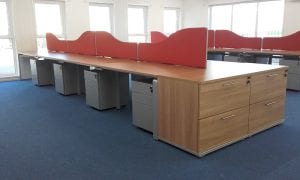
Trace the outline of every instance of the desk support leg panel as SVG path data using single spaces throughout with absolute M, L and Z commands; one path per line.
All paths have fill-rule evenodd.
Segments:
M 28 56 L 24 56 L 26 55 L 19 54 L 18 57 L 19 61 L 19 65 L 20 79 L 21 80 L 31 79 L 31 72 L 30 61 L 30 57 Z

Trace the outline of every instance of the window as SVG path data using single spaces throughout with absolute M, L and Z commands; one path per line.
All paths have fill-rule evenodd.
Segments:
M 6 1 L 0 1 L 0 78 L 5 77 L 9 77 L 17 75 L 17 65 L 15 53 L 15 48 L 14 39 L 12 33 L 12 28 L 10 22 L 10 4 Z
M 284 9 L 284 2 L 282 1 L 272 1 L 268 2 L 260 2 L 258 8 L 258 24 L 257 35 L 260 37 L 281 36 L 282 32 L 283 19 Z
M 257 3 L 241 3 L 243 4 L 238 4 L 233 6 L 232 27 L 232 31 L 240 35 L 245 36 L 255 36 L 256 26 L 257 5 Z
M 216 29 L 225 29 L 230 30 L 240 35 L 245 36 L 252 37 L 259 36 L 257 37 L 276 36 L 281 36 L 282 32 L 283 17 L 284 3 L 282 0 L 276 0 L 274 1 L 253 2 L 245 3 L 239 3 L 227 5 L 218 5 L 210 7 L 210 28 L 215 30 Z
M 164 33 L 169 35 L 170 34 L 176 32 L 179 28 L 179 24 L 180 10 L 176 8 L 165 8 L 164 11 Z
M 128 38 L 129 42 L 146 42 L 147 38 L 147 8 L 143 6 L 130 6 L 128 9 Z
M 89 7 L 89 13 L 90 25 L 90 29 L 93 31 L 105 31 L 111 33 L 112 31 L 112 6 L 108 4 L 99 4 L 91 3 Z
M 230 5 L 225 5 L 223 6 L 212 6 L 211 9 L 211 29 L 222 29 L 231 30 L 231 22 L 232 6 Z
M 41 1 L 37 1 L 34 6 L 35 10 L 36 27 L 37 37 L 37 42 L 38 48 L 39 50 L 47 48 L 46 47 L 46 41 L 45 36 L 47 32 L 53 33 L 54 34 L 61 39 L 65 37 L 64 22 L 64 3 L 62 2 L 55 2 Z

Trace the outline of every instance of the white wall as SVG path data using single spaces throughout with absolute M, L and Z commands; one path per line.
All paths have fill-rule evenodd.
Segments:
M 129 4 L 134 5 L 143 5 L 148 7 L 148 33 L 153 30 L 163 31 L 163 11 L 164 7 L 177 7 L 183 9 L 183 0 L 58 0 L 61 1 L 65 1 L 65 23 L 66 39 L 76 39 L 85 31 L 89 30 L 89 15 L 88 8 L 89 2 L 108 3 L 113 4 L 114 24 L 114 30 L 113 34 L 120 40 L 127 41 L 128 37 L 127 16 L 127 9 Z M 35 21 L 33 5 L 34 0 L 12 0 L 12 10 L 13 18 L 12 16 L 15 38 L 18 51 L 36 51 L 36 38 Z
M 185 11 L 184 19 L 183 23 L 184 27 L 208 27 L 209 25 L 209 10 L 208 12 L 209 5 L 218 4 L 222 4 L 238 2 L 248 2 L 252 0 L 185 0 L 184 3 L 184 13 Z M 284 14 L 283 29 L 283 35 L 287 35 L 294 32 L 299 31 L 300 31 L 300 1 L 292 0 L 286 0 L 285 5 Z
M 66 35 L 66 39 L 76 39 L 84 32 L 88 30 L 89 30 L 89 23 L 88 18 L 89 20 L 89 14 L 88 3 L 84 0 L 67 0 L 65 4 L 65 19 Z
M 34 12 L 32 2 L 32 0 L 13 0 L 12 3 L 12 13 L 13 29 L 16 41 L 16 45 L 18 50 L 21 51 L 35 51 L 37 47 L 36 40 L 35 20 L 34 16 Z
M 283 29 L 283 35 L 287 35 L 293 33 L 297 31 L 300 31 L 300 1 L 296 2 L 290 1 L 286 1 L 285 6 L 284 16 Z
M 208 6 L 206 0 L 185 0 L 184 2 L 183 9 L 184 13 L 183 20 L 183 27 L 187 27 L 185 28 L 192 27 L 207 27 L 208 25 Z

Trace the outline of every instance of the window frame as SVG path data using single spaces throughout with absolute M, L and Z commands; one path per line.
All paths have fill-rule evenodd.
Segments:
M 233 11 L 234 5 L 249 3 L 256 3 L 256 16 L 255 29 L 255 33 L 254 37 L 258 37 L 258 24 L 259 16 L 258 18 L 259 12 L 259 4 L 262 2 L 282 2 L 283 4 L 283 9 L 284 7 L 284 0 L 254 0 L 256 1 L 251 1 L 237 2 L 227 3 L 217 4 L 213 4 L 209 5 L 209 29 L 212 29 L 212 8 L 217 6 L 221 6 L 230 5 L 231 7 L 231 13 L 230 28 L 231 32 L 233 28 Z M 283 18 L 283 21 L 281 23 L 281 32 L 280 36 L 284 35 L 283 34 L 284 14 L 284 9 L 282 14 Z M 262 38 L 264 37 L 262 36 L 261 36 Z
M 0 2 L 2 2 L 6 3 L 7 12 L 8 28 L 8 34 L 6 35 L 0 35 L 0 39 L 6 39 L 10 41 L 12 45 L 13 57 L 14 66 L 15 72 L 14 74 L 10 74 L 8 75 L 12 77 L 17 76 L 19 76 L 19 65 L 18 60 L 16 43 L 15 39 L 13 23 L 12 14 L 12 2 L 9 0 L 0 0 Z M 6 78 L 5 76 L 4 78 Z M 2 79 L 1 77 L 0 79 Z
M 129 41 L 129 37 L 132 36 L 144 36 L 145 38 L 145 42 L 148 42 L 148 36 L 149 38 L 148 29 L 148 6 L 144 5 L 128 5 L 127 9 L 127 13 L 128 15 L 129 8 L 141 8 L 143 9 L 144 21 L 144 34 L 130 34 L 128 30 L 128 39 Z M 129 24 L 128 17 L 127 20 L 128 21 L 127 24 Z M 129 30 L 129 27 L 128 28 Z
M 176 12 L 176 30 L 175 32 L 179 30 L 181 27 L 181 22 L 182 24 L 181 17 L 181 8 L 177 7 L 164 7 L 163 12 L 163 17 L 164 15 L 164 11 L 167 10 L 175 10 Z M 163 32 L 167 35 L 169 35 L 173 33 L 169 33 Z M 164 27 L 164 24 L 163 25 Z
M 61 18 L 62 34 L 54 34 L 59 38 L 63 38 L 63 40 L 66 36 L 66 22 L 65 5 L 65 1 L 60 1 L 56 0 L 52 1 L 46 0 L 35 0 L 33 4 L 34 15 L 35 19 L 35 23 L 36 39 L 41 38 L 46 38 L 46 36 L 44 35 L 38 35 L 37 30 L 37 25 L 35 5 L 38 4 L 55 4 L 59 5 L 60 9 Z
M 109 9 L 109 13 L 110 29 L 110 33 L 113 34 L 114 34 L 114 10 L 113 6 L 114 7 L 113 3 L 103 3 L 93 2 L 89 2 L 89 5 L 88 5 L 90 9 L 90 6 L 104 7 L 108 7 Z M 92 17 L 89 17 L 89 25 L 90 27 L 89 27 L 91 31 L 91 25 L 90 22 L 91 24 L 90 19 Z

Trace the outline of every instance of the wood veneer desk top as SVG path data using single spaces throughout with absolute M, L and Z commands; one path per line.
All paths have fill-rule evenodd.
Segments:
M 295 51 L 277 50 L 269 50 L 265 49 L 261 50 L 249 49 L 242 49 L 224 48 L 210 48 L 209 47 L 208 52 L 217 52 L 222 53 L 226 52 L 233 53 L 248 53 L 252 54 L 269 55 L 276 55 L 293 56 L 300 56 L 300 51 Z
M 231 78 L 237 76 L 246 76 L 250 75 L 254 73 L 258 73 L 267 71 L 272 70 L 287 69 L 286 66 L 273 65 L 269 65 L 249 63 L 235 63 L 229 62 L 211 61 L 207 61 L 207 69 L 194 68 L 185 66 L 172 65 L 149 62 L 144 62 L 132 60 L 124 59 L 111 59 L 107 58 L 83 55 L 64 53 L 32 52 L 20 52 L 19 54 L 36 57 L 42 57 L 46 59 L 76 64 L 88 66 L 92 66 L 105 69 L 137 74 L 155 77 L 165 77 L 185 80 L 192 81 L 200 83 L 207 83 L 209 82 L 223 80 L 227 78 Z

